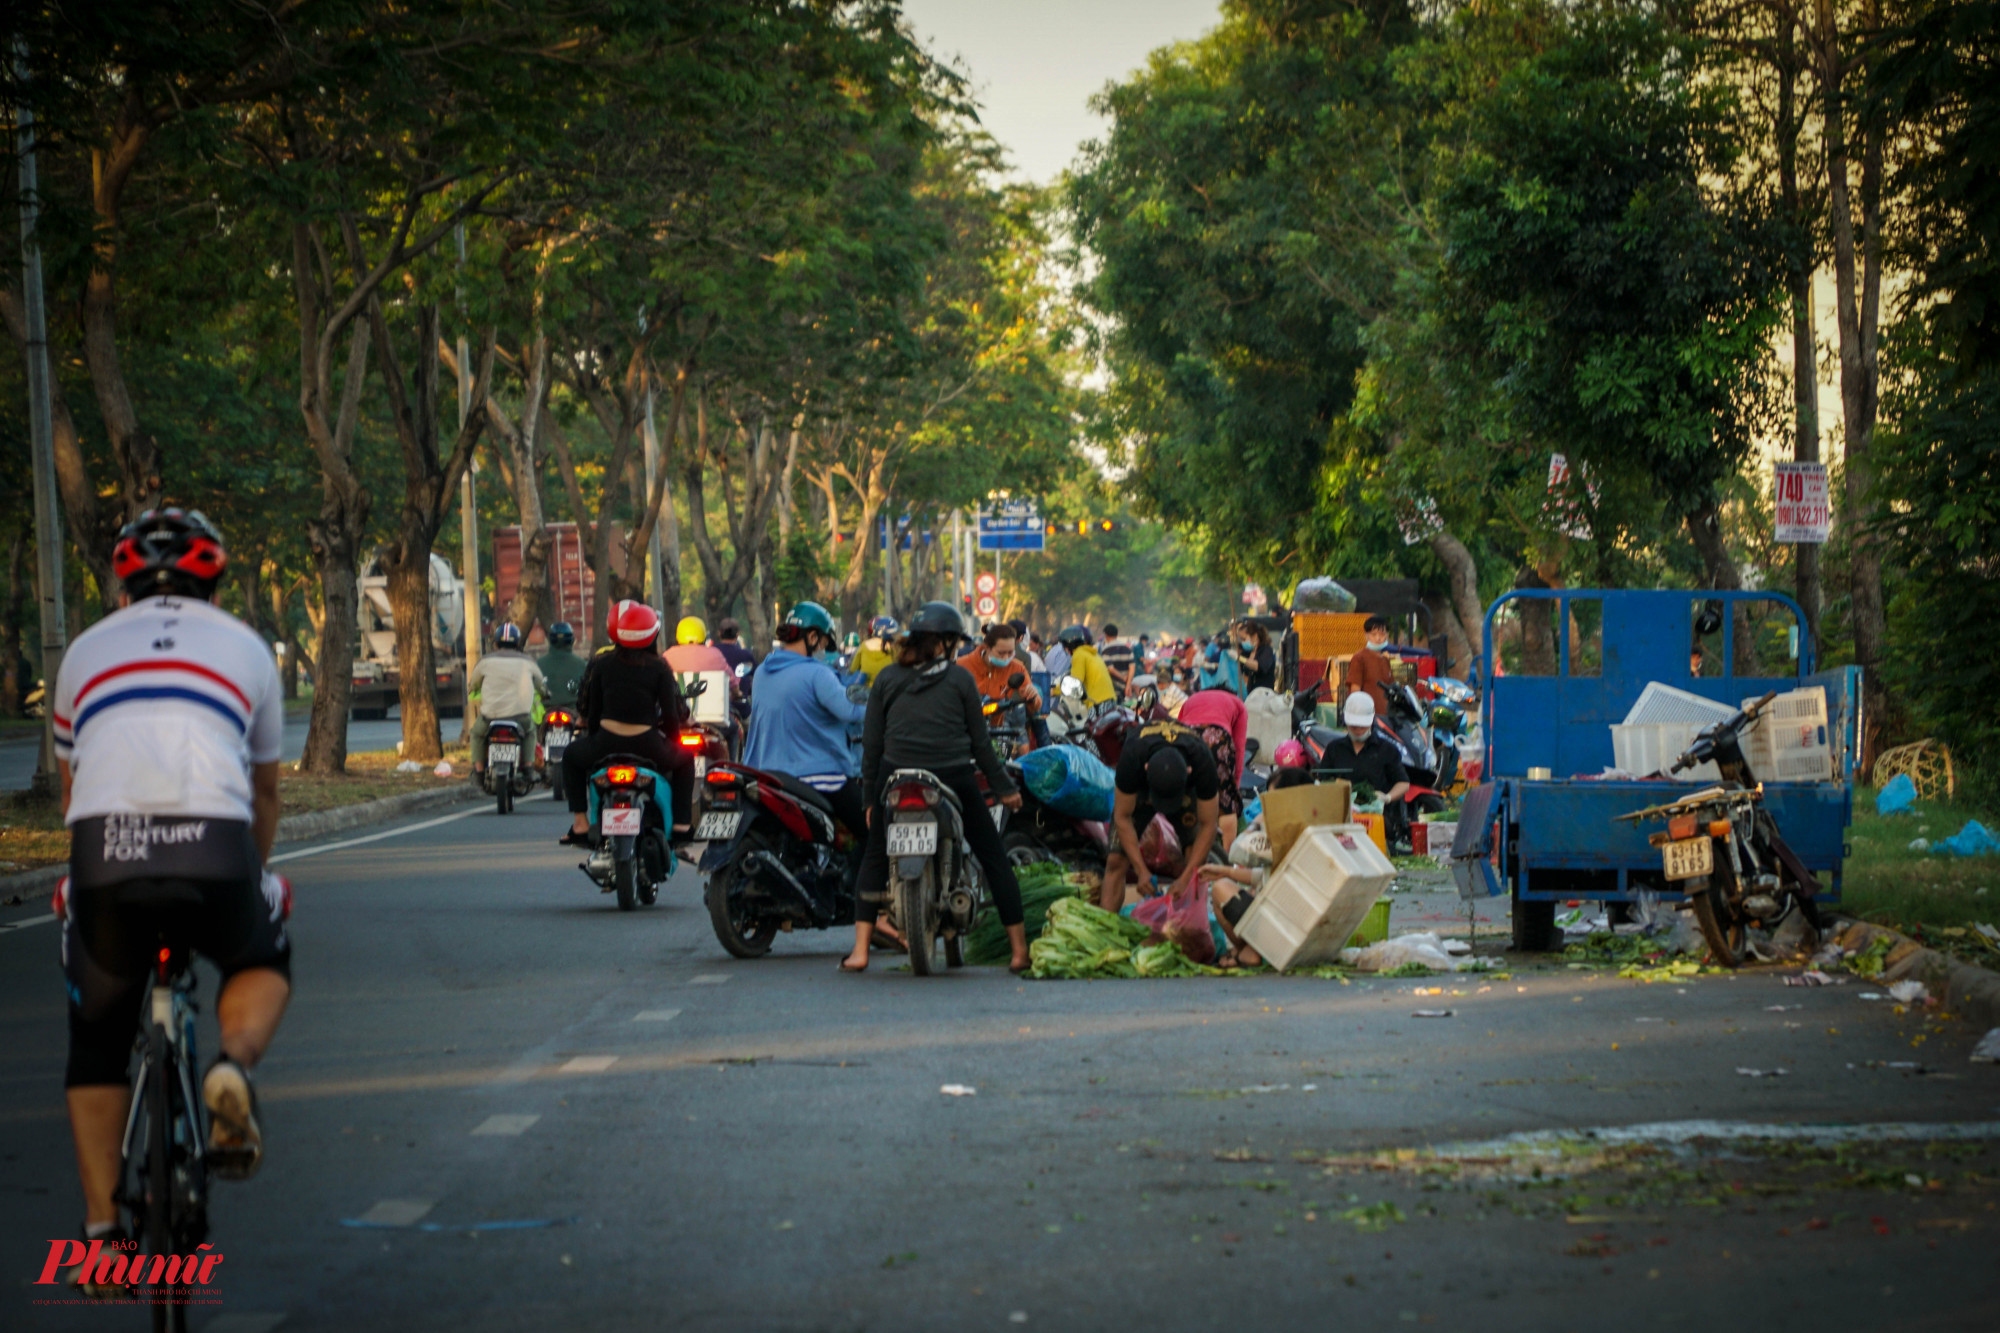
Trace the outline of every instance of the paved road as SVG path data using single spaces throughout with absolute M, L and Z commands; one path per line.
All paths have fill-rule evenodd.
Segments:
M 620 915 L 552 841 L 559 819 L 538 801 L 504 820 L 483 809 L 396 836 L 294 860 L 297 1000 L 261 1078 L 271 1158 L 258 1180 L 219 1192 L 214 1212 L 224 1301 L 210 1329 L 766 1329 L 1453 1328 L 1992 1328 L 2000 1325 L 2000 1269 L 1992 1263 L 2000 1170 L 1990 1143 L 1890 1163 L 1876 1144 L 1829 1165 L 1645 1153 L 1598 1179 L 1476 1182 L 1500 1148 L 1440 1176 L 1324 1165 L 1327 1157 L 1572 1127 L 1705 1119 L 1764 1122 L 2000 1122 L 2000 1068 L 1968 1065 L 1969 1036 L 1858 998 L 1859 987 L 1787 990 L 1769 973 L 1651 986 L 1554 966 L 1501 978 L 1025 983 L 988 968 L 922 981 L 882 966 L 864 979 L 835 975 L 836 937 L 798 934 L 754 964 L 721 955 L 685 873 L 653 909 Z M 48 1238 L 69 1235 L 79 1215 L 60 1103 L 63 1026 L 52 926 L 0 930 L 0 1249 L 12 1287 L 0 1326 L 55 1330 L 139 1327 L 96 1310 L 27 1307 Z M 1927 1077 L 1868 1063 L 1911 1060 L 1939 1071 Z M 1787 1172 L 1838 1170 L 1838 1187 Z
M 30 739 L 0 742 L 0 791 L 23 791 L 30 786 L 37 762 L 38 740 Z M 392 709 L 388 720 L 350 721 L 347 747 L 351 753 L 392 750 L 401 739 L 401 726 L 398 710 Z M 306 715 L 287 718 L 284 730 L 284 760 L 297 760 L 303 752 L 308 724 Z M 456 719 L 447 719 L 441 724 L 447 741 L 456 737 L 459 724 Z

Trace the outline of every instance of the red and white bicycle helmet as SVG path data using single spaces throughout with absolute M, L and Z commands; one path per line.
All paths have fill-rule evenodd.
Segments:
M 132 599 L 170 595 L 205 598 L 210 597 L 228 562 L 222 537 L 202 512 L 169 507 L 146 511 L 122 528 L 113 552 L 113 572 Z
M 626 647 L 646 647 L 654 644 L 659 634 L 661 622 L 656 612 L 643 602 L 629 599 L 618 601 L 609 616 L 608 630 L 615 644 Z
M 1274 753 L 1274 763 L 1277 768 L 1303 768 L 1307 766 L 1306 756 L 1302 745 L 1296 739 L 1289 739 L 1276 746 Z

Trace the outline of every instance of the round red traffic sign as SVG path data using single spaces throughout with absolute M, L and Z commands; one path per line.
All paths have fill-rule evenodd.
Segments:
M 990 571 L 980 571 L 975 575 L 974 584 L 976 593 L 983 597 L 991 597 L 997 594 L 999 583 L 998 575 Z
M 990 618 L 996 616 L 998 608 L 997 601 L 992 595 L 981 595 L 975 602 L 975 614 L 982 619 Z

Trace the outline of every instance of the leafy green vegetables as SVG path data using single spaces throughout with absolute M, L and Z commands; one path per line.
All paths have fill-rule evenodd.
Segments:
M 1085 884 L 1070 876 L 1059 862 L 1041 862 L 1017 868 L 1016 875 L 1021 891 L 1027 937 L 1032 941 L 1042 934 L 1049 908 L 1060 899 L 1082 897 L 1089 891 Z M 984 912 L 965 940 L 965 955 L 968 962 L 977 965 L 1007 963 L 1011 953 L 1004 929 L 993 912 Z

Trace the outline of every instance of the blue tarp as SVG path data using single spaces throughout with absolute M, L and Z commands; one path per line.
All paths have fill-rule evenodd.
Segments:
M 1040 802 L 1072 818 L 1105 822 L 1111 821 L 1115 776 L 1113 771 L 1093 755 L 1075 746 L 1054 745 L 1032 751 L 1018 760 L 1027 788 Z
M 1877 816 L 1886 816 L 1908 812 L 1919 796 L 1911 777 L 1907 774 L 1898 774 L 1881 788 L 1876 799 Z

